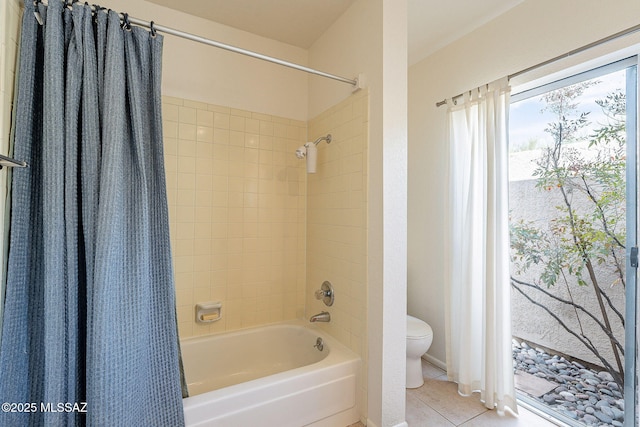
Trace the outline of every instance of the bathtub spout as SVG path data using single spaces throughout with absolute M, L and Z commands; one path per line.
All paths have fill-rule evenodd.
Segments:
M 330 322 L 330 313 L 325 311 L 322 312 L 318 314 L 317 314 L 310 317 L 310 322 Z

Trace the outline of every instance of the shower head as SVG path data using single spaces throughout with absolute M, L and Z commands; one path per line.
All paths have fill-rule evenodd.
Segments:
M 296 150 L 296 156 L 298 159 L 302 159 L 306 157 L 307 153 L 307 146 L 303 145 Z
M 302 146 L 296 149 L 296 157 L 299 159 L 306 159 L 307 173 L 316 173 L 317 155 L 317 145 L 323 140 L 329 143 L 333 140 L 331 134 L 326 135 L 328 136 L 320 137 L 312 142 L 308 142 Z
M 331 143 L 332 139 L 332 135 L 330 134 L 329 134 L 325 137 L 320 137 L 313 142 L 313 144 L 317 146 L 323 140 L 327 142 L 327 144 Z M 310 144 L 311 144 L 311 142 L 307 143 Z

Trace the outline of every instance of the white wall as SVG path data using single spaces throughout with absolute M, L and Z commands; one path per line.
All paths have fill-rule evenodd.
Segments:
M 307 120 L 308 91 L 307 84 L 309 78 L 306 73 L 220 49 L 165 34 L 163 57 L 163 95 L 192 100 L 299 120 Z M 99 5 L 121 12 L 126 12 L 133 17 L 194 34 L 217 41 L 303 65 L 307 65 L 308 52 L 303 49 L 170 9 L 142 0 L 102 0 Z
M 368 425 L 376 427 L 403 425 L 405 400 L 406 256 L 406 132 L 407 78 L 406 1 L 390 0 L 359 0 L 341 16 L 327 32 L 311 47 L 309 59 L 310 66 L 347 77 L 365 73 L 370 96 L 368 168 L 369 172 L 368 195 L 368 319 Z M 309 110 L 311 118 L 350 95 L 352 87 L 312 77 L 309 87 Z
M 360 73 L 365 73 L 369 82 L 368 86 L 373 87 L 381 83 L 381 20 L 378 2 L 357 1 L 313 44 L 309 51 L 309 66 L 348 78 L 355 78 Z M 309 118 L 313 118 L 350 95 L 353 89 L 352 85 L 310 75 L 309 86 Z
M 9 142 L 12 112 L 12 104 L 14 88 L 15 72 L 17 65 L 17 55 L 21 12 L 19 0 L 7 0 L 0 3 L 0 154 L 9 155 Z M 10 168 L 3 168 L 0 172 L 0 260 L 4 260 L 8 242 L 8 234 L 5 229 L 9 224 L 5 224 L 9 207 L 5 205 L 8 198 L 8 179 Z M 0 298 L 4 300 L 4 288 L 6 269 L 3 265 L 0 276 Z M 3 304 L 0 300 L 0 329 L 2 325 Z
M 440 50 L 409 69 L 409 204 L 408 309 L 409 313 L 427 321 L 434 329 L 434 341 L 428 354 L 440 361 L 445 361 L 443 290 L 444 238 L 446 166 L 448 161 L 445 150 L 445 107 L 435 108 L 435 102 L 516 72 L 637 24 L 637 18 L 640 14 L 640 2 L 633 0 L 602 1 L 598 0 L 538 0 L 525 2 L 459 40 Z M 571 60 L 586 59 L 595 52 Z M 598 52 L 614 49 L 610 44 Z M 564 64 L 555 64 L 554 70 Z

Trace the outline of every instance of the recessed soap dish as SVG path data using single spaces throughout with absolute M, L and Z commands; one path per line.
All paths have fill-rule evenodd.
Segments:
M 211 302 L 199 303 L 195 305 L 196 321 L 198 323 L 212 323 L 217 321 L 222 318 L 221 308 L 222 304 L 219 300 L 215 302 Z

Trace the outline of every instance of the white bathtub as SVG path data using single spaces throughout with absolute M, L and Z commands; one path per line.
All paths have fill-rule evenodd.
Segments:
M 288 426 L 343 427 L 358 421 L 359 415 L 356 406 L 356 378 L 359 372 L 360 358 L 335 340 L 311 325 L 303 322 L 290 322 L 234 332 L 186 339 L 181 342 L 184 366 L 190 397 L 183 399 L 186 426 L 208 426 L 241 427 L 247 426 L 284 427 Z M 313 347 L 318 337 L 322 338 L 324 345 L 323 352 Z

